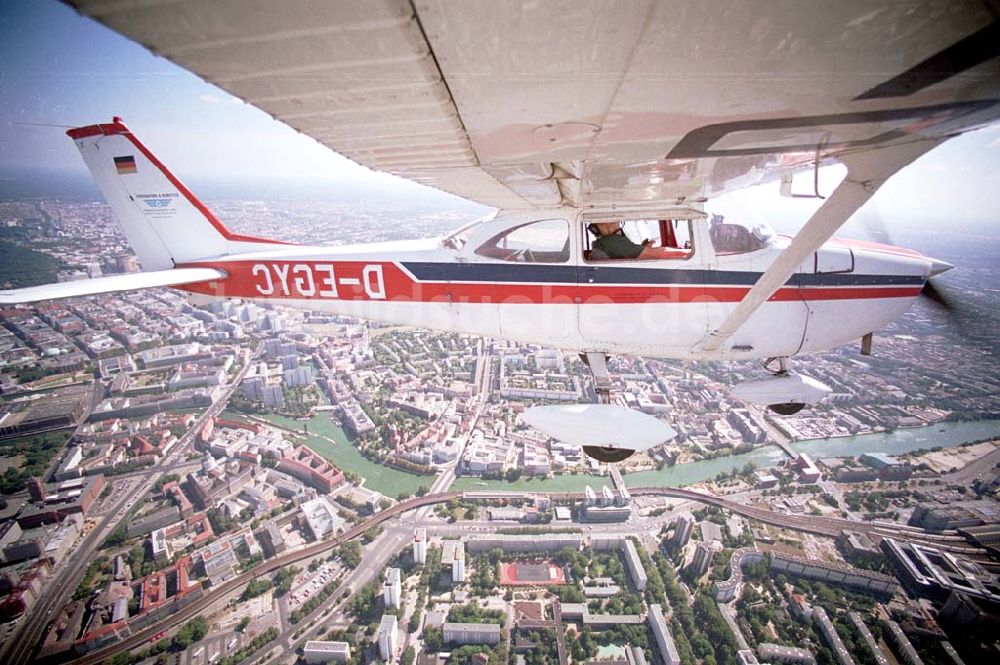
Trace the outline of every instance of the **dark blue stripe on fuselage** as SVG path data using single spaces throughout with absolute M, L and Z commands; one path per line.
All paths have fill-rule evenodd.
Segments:
M 401 264 L 420 281 L 474 282 L 564 284 L 572 284 L 580 281 L 590 284 L 639 284 L 658 285 L 753 286 L 763 273 L 758 272 L 691 269 L 645 268 L 625 268 L 605 266 L 581 266 L 516 263 L 467 263 L 405 262 Z M 824 273 L 818 274 L 796 273 L 786 282 L 787 286 L 817 287 L 846 286 L 920 286 L 925 282 L 922 276 L 873 275 L 847 273 Z

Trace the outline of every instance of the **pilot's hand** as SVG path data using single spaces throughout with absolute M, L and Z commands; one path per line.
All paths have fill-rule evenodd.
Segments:
M 651 239 L 647 238 L 642 241 L 642 245 L 643 247 L 647 247 L 652 246 L 654 241 Z

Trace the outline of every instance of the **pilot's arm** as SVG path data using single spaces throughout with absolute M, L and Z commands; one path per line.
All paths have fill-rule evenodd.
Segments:
M 688 252 L 674 248 L 656 247 L 645 244 L 640 245 L 633 242 L 621 232 L 602 236 L 594 243 L 594 249 L 599 250 L 612 259 L 631 259 L 648 260 L 680 258 L 687 256 Z
M 641 260 L 654 259 L 670 259 L 685 258 L 691 253 L 687 250 L 669 247 L 642 246 L 642 251 L 637 258 Z

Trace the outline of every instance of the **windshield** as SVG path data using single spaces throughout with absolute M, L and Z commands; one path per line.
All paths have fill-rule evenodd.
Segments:
M 476 255 L 508 261 L 551 263 L 567 262 L 570 256 L 569 245 L 569 226 L 567 221 L 562 219 L 551 219 L 532 222 L 507 229 L 491 238 L 475 250 Z
M 467 224 L 448 234 L 441 239 L 441 246 L 450 249 L 461 249 L 467 243 L 469 230 L 482 223 L 493 219 L 497 213 L 495 212 L 477 219 Z

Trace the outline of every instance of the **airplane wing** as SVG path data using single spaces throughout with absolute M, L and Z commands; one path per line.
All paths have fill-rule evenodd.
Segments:
M 233 0 L 68 0 L 71 5 L 355 161 L 486 204 L 506 208 L 690 202 L 777 177 L 801 166 L 926 139 L 933 141 L 995 121 L 1000 115 L 998 73 L 1000 26 L 990 4 L 976 1 L 820 0 L 547 0 L 531 2 L 484 0 L 288 0 L 284 2 Z
M 227 277 L 225 272 L 210 268 L 179 268 L 166 270 L 115 275 L 75 281 L 56 283 L 11 290 L 0 290 L 0 306 L 30 303 L 47 300 L 133 290 L 164 286 L 174 286 L 209 281 Z

